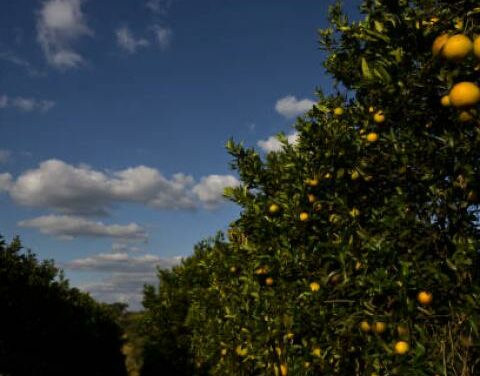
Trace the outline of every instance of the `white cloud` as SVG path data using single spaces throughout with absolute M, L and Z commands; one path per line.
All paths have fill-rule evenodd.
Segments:
M 122 48 L 130 53 L 134 53 L 140 48 L 149 46 L 150 43 L 145 39 L 141 38 L 135 38 L 129 28 L 124 26 L 116 30 L 115 34 L 117 39 L 117 44 Z
M 172 37 L 172 30 L 169 28 L 158 25 L 154 25 L 153 28 L 152 28 L 155 34 L 155 39 L 158 45 L 163 49 L 167 48 L 171 41 Z
M 193 191 L 204 205 L 208 208 L 214 208 L 218 206 L 222 200 L 224 189 L 228 187 L 238 186 L 240 182 L 239 183 L 238 179 L 231 175 L 210 175 L 206 177 L 203 177 L 199 183 L 193 187 L 192 191 Z
M 155 272 L 157 267 L 164 268 L 169 268 L 180 263 L 182 258 L 180 256 L 169 258 L 163 258 L 157 255 L 149 254 L 137 255 L 133 256 L 126 252 L 116 252 L 112 253 L 102 253 L 89 257 L 73 260 L 66 265 L 68 269 L 79 271 L 109 272 L 134 273 L 142 273 Z
M 23 206 L 48 208 L 67 214 L 105 214 L 115 204 L 123 202 L 131 202 L 143 204 L 159 209 L 194 209 L 203 203 L 208 208 L 222 199 L 222 193 L 219 188 L 236 181 L 234 177 L 213 176 L 202 179 L 200 183 L 196 185 L 194 179 L 190 176 L 180 173 L 174 175 L 169 179 L 165 178 L 158 170 L 144 166 L 138 166 L 119 171 L 107 173 L 95 170 L 87 166 L 80 166 L 76 167 L 59 160 L 52 159 L 42 162 L 37 169 L 29 170 L 20 175 L 10 187 L 10 194 L 14 201 Z
M 309 99 L 303 99 L 299 100 L 294 96 L 290 95 L 282 98 L 277 101 L 275 106 L 275 110 L 281 115 L 287 118 L 292 118 L 305 112 L 309 110 L 316 103 Z
M 73 68 L 77 67 L 84 62 L 83 57 L 73 49 L 73 45 L 80 37 L 94 34 L 87 25 L 81 7 L 84 0 L 47 0 L 43 2 L 42 7 L 38 13 L 37 26 L 37 38 L 42 48 L 48 63 L 57 68 L 64 69 Z
M 33 67 L 31 63 L 24 59 L 11 52 L 2 51 L 1 53 L 0 51 L 0 59 L 5 61 L 10 62 L 10 63 L 23 68 L 27 71 L 30 76 L 42 76 L 43 74 Z
M 6 150 L 0 149 L 0 164 L 3 163 L 5 163 L 10 159 L 11 153 L 9 150 Z
M 81 217 L 61 215 L 47 215 L 28 220 L 21 221 L 17 224 L 22 227 L 35 228 L 44 234 L 53 235 L 65 239 L 72 239 L 79 236 L 92 237 L 106 237 L 133 240 L 147 240 L 147 235 L 145 230 L 135 223 L 131 223 L 127 225 L 107 225 L 101 222 L 90 221 Z
M 168 11 L 172 3 L 172 0 L 148 0 L 145 6 L 153 12 L 160 15 L 165 15 Z
M 3 191 L 9 191 L 11 187 L 12 183 L 12 178 L 11 174 L 7 173 L 1 173 L 0 176 L 0 193 Z
M 55 102 L 50 100 L 40 100 L 32 98 L 22 97 L 15 97 L 11 98 L 6 95 L 2 95 L 0 98 L 0 109 L 13 108 L 25 112 L 30 112 L 35 111 L 46 112 L 55 106 Z
M 152 284 L 156 285 L 158 283 L 157 272 L 157 267 L 165 270 L 181 263 L 182 257 L 178 256 L 174 257 L 165 258 L 152 254 L 137 255 L 133 256 L 123 252 L 114 251 L 113 253 L 102 253 L 92 256 L 71 261 L 66 266 L 67 269 L 74 271 L 97 272 L 108 273 L 106 277 L 100 282 L 94 282 L 82 285 L 80 288 L 88 292 L 97 300 L 110 303 L 121 301 L 129 304 L 131 309 L 140 309 L 144 284 Z
M 258 141 L 257 145 L 263 150 L 267 152 L 280 151 L 282 150 L 283 146 L 283 144 L 278 140 L 277 136 L 271 136 L 266 140 L 262 140 Z M 288 135 L 287 136 L 287 140 L 289 144 L 291 144 L 295 145 L 298 141 L 298 132 L 294 132 Z

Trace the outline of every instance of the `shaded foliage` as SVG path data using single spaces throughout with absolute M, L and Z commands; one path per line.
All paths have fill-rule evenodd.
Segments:
M 72 375 L 79 375 L 117 376 L 126 375 L 123 356 L 120 351 L 121 347 L 121 332 L 110 311 L 79 290 L 70 287 L 57 267 L 50 261 L 39 262 L 34 254 L 29 251 L 23 252 L 21 242 L 17 237 L 9 244 L 0 238 L 0 293 L 1 309 L 0 332 L 0 373 L 7 376 Z

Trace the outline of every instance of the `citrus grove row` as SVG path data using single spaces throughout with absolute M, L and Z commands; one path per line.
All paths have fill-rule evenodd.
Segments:
M 364 0 L 361 5 L 362 18 L 351 22 L 338 4 L 330 6 L 330 26 L 319 31 L 321 49 L 325 52 L 324 67 L 332 79 L 334 88 L 317 89 L 317 103 L 296 121 L 297 143 L 289 144 L 285 135 L 279 135 L 283 149 L 265 154 L 229 140 L 226 147 L 233 158 L 231 165 L 241 178 L 241 186 L 226 189 L 225 196 L 241 207 L 241 214 L 224 233 L 198 244 L 193 255 L 171 271 L 161 271 L 159 288 L 145 288 L 146 331 L 144 367 L 152 369 L 160 357 L 181 375 L 413 375 L 453 375 L 472 376 L 480 374 L 480 267 L 478 218 L 480 181 L 480 7 L 476 0 Z

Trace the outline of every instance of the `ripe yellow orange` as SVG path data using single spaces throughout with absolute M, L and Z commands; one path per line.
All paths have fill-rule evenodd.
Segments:
M 422 291 L 418 293 L 417 298 L 418 302 L 423 305 L 429 305 L 432 303 L 433 299 L 433 295 L 429 292 L 425 291 Z
M 300 220 L 300 221 L 304 222 L 308 220 L 309 218 L 309 217 L 308 213 L 304 212 L 302 212 L 302 214 L 301 212 L 299 216 Z
M 275 204 L 271 204 L 269 207 L 269 211 L 272 215 L 273 214 L 277 213 L 280 209 L 279 205 Z
M 375 112 L 375 108 L 372 106 L 370 106 L 368 110 L 369 110 L 369 113 L 371 113 Z
M 394 348 L 394 352 L 397 354 L 402 355 L 408 352 L 410 348 L 409 344 L 407 342 L 403 341 L 399 341 L 395 343 Z
M 321 351 L 320 347 L 316 346 L 312 351 L 312 355 L 317 356 L 315 357 L 320 357 L 321 355 Z
M 284 363 L 283 362 L 280 366 L 280 370 L 281 376 L 287 376 L 288 372 L 288 369 L 286 364 Z
M 446 107 L 451 106 L 450 96 L 446 95 L 441 98 L 441 102 L 442 106 Z
M 320 287 L 319 283 L 315 282 L 311 282 L 313 283 L 310 283 L 310 288 L 312 292 L 315 292 L 319 290 L 320 288 Z
M 479 36 L 474 39 L 473 47 L 474 55 L 479 59 L 480 59 L 480 36 Z
M 316 199 L 315 195 L 311 194 L 308 194 L 308 200 L 310 203 L 314 203 L 316 200 Z
M 378 134 L 374 132 L 372 132 L 367 135 L 367 141 L 370 142 L 376 142 L 378 139 Z
M 449 60 L 456 61 L 460 61 L 465 58 L 468 54 L 472 52 L 473 44 L 471 40 L 466 36 L 462 34 L 458 34 L 453 36 L 448 39 L 443 47 L 442 52 L 442 56 Z
M 432 46 L 432 54 L 435 56 L 439 55 L 450 36 L 447 34 L 442 34 L 435 39 Z
M 335 116 L 340 117 L 338 116 L 342 116 L 344 112 L 343 108 L 339 107 L 335 108 L 333 112 Z
M 268 287 L 269 286 L 273 285 L 274 281 L 272 277 L 269 277 L 265 279 L 265 283 Z
M 459 121 L 464 122 L 468 122 L 474 119 L 473 115 L 470 112 L 466 111 L 462 111 L 459 115 L 458 117 Z
M 449 95 L 450 99 L 452 105 L 456 107 L 467 107 L 476 105 L 480 100 L 480 89 L 476 83 L 470 82 L 460 82 L 453 86 L 451 90 Z
M 386 330 L 387 326 L 385 322 L 374 322 L 372 326 L 372 329 L 375 333 L 380 334 L 384 333 Z
M 370 332 L 371 328 L 370 324 L 366 321 L 362 321 L 359 326 L 361 330 L 362 331 L 366 333 Z
M 375 113 L 373 117 L 375 123 L 379 124 L 384 122 L 385 120 L 385 116 L 383 112 L 384 111 L 379 111 Z

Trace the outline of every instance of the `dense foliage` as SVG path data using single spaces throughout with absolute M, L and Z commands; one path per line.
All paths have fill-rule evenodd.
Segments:
M 476 0 L 364 0 L 361 8 L 365 18 L 351 23 L 337 5 L 330 8 L 331 27 L 320 31 L 320 46 L 329 53 L 324 66 L 336 81 L 337 93 L 328 97 L 318 91 L 318 103 L 297 122 L 298 143 L 268 154 L 264 159 L 254 150 L 230 141 L 227 146 L 242 182 L 240 187 L 227 190 L 225 195 L 242 207 L 241 217 L 230 226 L 228 242 L 217 240 L 170 273 L 162 273 L 160 291 L 146 290 L 146 309 L 155 331 L 151 332 L 159 352 L 173 341 L 190 356 L 196 369 L 218 375 L 458 375 L 471 376 L 480 374 L 480 277 L 478 207 L 480 172 L 479 72 L 480 64 L 480 7 Z
M 126 375 L 124 358 L 121 352 L 121 332 L 110 309 L 97 303 L 86 294 L 70 286 L 51 261 L 39 262 L 34 254 L 24 251 L 18 238 L 8 244 L 0 237 L 0 374 L 6 376 L 83 376 L 87 375 L 110 376 L 119 376 Z

